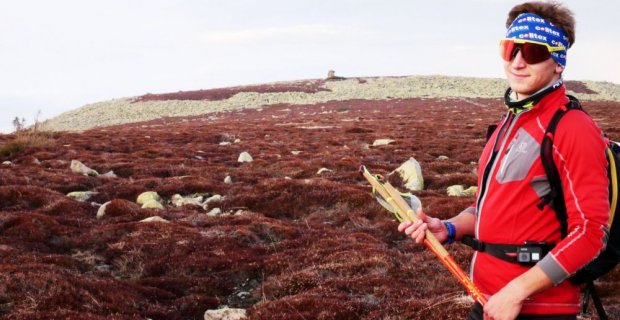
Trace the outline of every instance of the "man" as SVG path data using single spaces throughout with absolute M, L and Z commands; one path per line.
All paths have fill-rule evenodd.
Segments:
M 474 305 L 468 319 L 523 319 L 575 319 L 579 309 L 579 288 L 566 279 L 597 256 L 604 247 L 607 239 L 609 209 L 604 138 L 601 131 L 585 112 L 568 112 L 557 127 L 553 145 L 553 160 L 561 177 L 568 218 L 568 233 L 564 237 L 552 205 L 542 205 L 550 187 L 539 155 L 544 132 L 554 113 L 568 103 L 561 75 L 566 65 L 566 51 L 574 42 L 574 18 L 570 11 L 558 3 L 528 2 L 515 7 L 509 12 L 506 38 L 500 42 L 500 51 L 509 87 L 505 96 L 505 102 L 509 110 L 489 139 L 479 160 L 477 200 L 473 205 L 451 219 L 443 221 L 427 216 L 420 210 L 418 214 L 421 220 L 416 223 L 402 222 L 397 229 L 419 242 L 423 242 L 425 230 L 429 230 L 441 241 L 450 243 L 467 235 L 475 237 L 477 244 L 472 260 L 470 274 L 474 282 L 489 299 L 483 308 L 478 304 Z M 522 245 L 526 242 L 533 242 L 532 264 L 517 260 L 516 253 L 505 249 Z

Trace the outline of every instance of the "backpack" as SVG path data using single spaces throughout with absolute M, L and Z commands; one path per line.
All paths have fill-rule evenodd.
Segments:
M 609 179 L 610 222 L 610 232 L 606 247 L 596 258 L 571 277 L 570 281 L 576 284 L 586 284 L 582 311 L 586 313 L 590 295 L 591 296 L 601 319 L 608 319 L 599 298 L 595 291 L 593 281 L 612 270 L 620 261 L 620 206 L 618 202 L 618 183 L 620 176 L 620 144 L 610 141 L 606 153 L 608 162 L 607 171 Z M 562 238 L 567 235 L 567 216 L 562 186 L 558 171 L 553 161 L 553 139 L 556 127 L 563 116 L 571 110 L 578 110 L 585 113 L 578 100 L 572 96 L 568 96 L 570 101 L 565 107 L 560 109 L 555 113 L 546 130 L 541 145 L 541 160 L 548 178 L 551 190 L 549 194 L 544 198 L 539 205 L 539 208 L 547 204 L 553 207 L 561 226 Z

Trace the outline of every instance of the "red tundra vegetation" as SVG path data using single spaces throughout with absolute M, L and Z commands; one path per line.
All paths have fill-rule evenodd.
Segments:
M 445 188 L 453 184 L 476 185 L 477 158 L 483 146 L 487 125 L 497 122 L 504 109 L 499 99 L 409 99 L 378 101 L 354 100 L 299 106 L 278 105 L 260 110 L 247 110 L 182 118 L 172 118 L 74 133 L 61 132 L 50 135 L 47 144 L 30 147 L 1 158 L 12 163 L 0 165 L 0 318 L 5 319 L 202 319 L 204 311 L 224 306 L 247 309 L 248 319 L 463 319 L 472 303 L 461 287 L 431 254 L 396 231 L 397 221 L 371 198 L 369 185 L 357 171 L 361 163 L 376 173 L 387 174 L 412 156 L 421 163 L 426 189 L 417 192 L 427 213 L 445 219 L 469 205 L 475 199 L 447 197 Z M 143 191 L 155 191 L 168 202 L 173 194 L 223 195 L 223 199 L 204 208 L 195 204 L 176 208 L 166 201 L 164 210 L 142 208 L 134 202 Z M 584 103 L 586 109 L 614 139 L 620 139 L 620 122 L 613 117 L 619 103 L 598 101 Z M 597 283 L 610 318 L 620 319 L 620 270 L 616 269 Z M 76 159 L 101 173 L 112 170 L 117 177 L 86 176 L 70 172 L 70 161 Z M 465 270 L 468 266 L 472 250 L 458 243 L 447 248 Z M 95 195 L 83 203 L 66 196 L 71 191 L 96 191 Z M 246 150 L 255 161 L 241 164 L 236 158 Z M 374 139 L 394 139 L 390 145 L 372 146 Z M 108 202 L 104 218 L 96 219 L 99 205 Z M 170 222 L 139 222 L 152 216 L 160 216 Z M 224 214 L 215 217 L 204 213 L 217 206 Z M 10 142 L 14 135 L 0 135 L 0 145 Z M 592 308 L 582 319 L 594 319 Z M 316 174 L 321 167 L 332 170 Z M 223 183 L 228 175 L 233 183 Z
M 307 81 L 288 82 L 270 85 L 252 85 L 235 87 L 187 91 L 181 91 L 174 93 L 151 94 L 147 94 L 137 97 L 133 102 L 152 101 L 181 100 L 207 100 L 212 101 L 225 100 L 240 92 L 270 93 L 289 92 L 294 92 L 315 93 L 321 91 L 329 91 L 329 89 L 323 87 L 325 80 L 305 80 Z

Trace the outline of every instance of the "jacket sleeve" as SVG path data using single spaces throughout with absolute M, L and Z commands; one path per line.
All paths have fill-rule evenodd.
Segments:
M 609 212 L 607 162 L 605 154 L 606 144 L 601 131 L 590 117 L 583 112 L 572 111 L 567 113 L 557 127 L 554 140 L 554 160 L 561 178 L 568 219 L 568 235 L 557 244 L 550 254 L 541 261 L 539 265 L 556 285 L 573 274 L 599 255 L 604 248 L 609 234 L 608 228 Z

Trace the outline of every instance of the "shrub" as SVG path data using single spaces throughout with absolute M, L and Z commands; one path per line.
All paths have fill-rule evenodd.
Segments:
M 5 157 L 11 157 L 28 148 L 40 148 L 48 146 L 53 142 L 52 136 L 49 132 L 41 131 L 39 121 L 35 118 L 35 123 L 31 128 L 25 129 L 24 126 L 24 121 L 20 121 L 16 117 L 17 122 L 14 120 L 15 131 L 13 139 L 8 141 L 0 147 L 0 156 Z

